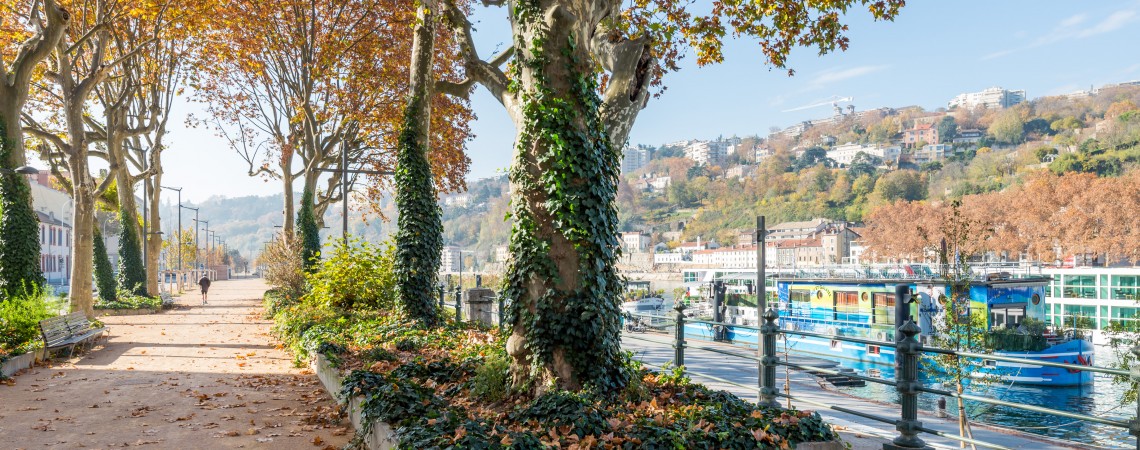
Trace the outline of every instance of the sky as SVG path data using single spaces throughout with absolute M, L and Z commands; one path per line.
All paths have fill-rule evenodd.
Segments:
M 960 93 L 978 91 L 993 86 L 1025 90 L 1029 98 L 1068 93 L 1106 84 L 1140 79 L 1140 59 L 1134 43 L 1140 42 L 1140 1 L 1114 2 L 1067 2 L 1043 1 L 911 1 L 893 22 L 874 22 L 856 7 L 848 17 L 850 49 L 821 56 L 809 48 L 796 48 L 787 63 L 796 75 L 764 65 L 757 43 L 743 38 L 726 44 L 724 64 L 697 68 L 691 55 L 682 62 L 682 70 L 666 75 L 667 91 L 641 111 L 630 137 L 630 143 L 655 145 L 687 139 L 714 139 L 719 136 L 766 135 L 771 127 L 785 127 L 804 120 L 831 116 L 830 105 L 791 111 L 786 110 L 828 101 L 831 97 L 852 97 L 856 110 L 917 105 L 933 111 Z M 183 187 L 183 201 L 194 202 L 213 196 L 270 195 L 281 191 L 280 184 L 247 176 L 248 165 L 210 129 L 186 127 L 187 114 L 204 115 L 201 105 L 183 101 L 174 109 L 169 133 L 163 185 Z M 472 162 L 469 180 L 501 174 L 511 162 L 515 129 L 499 103 L 480 87 L 471 101 L 478 118 L 472 125 L 475 136 L 466 147 Z M 487 57 L 510 42 L 504 9 L 477 7 L 475 36 L 481 55 Z

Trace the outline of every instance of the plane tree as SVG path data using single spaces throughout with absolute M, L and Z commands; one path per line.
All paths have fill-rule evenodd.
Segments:
M 749 2 L 718 0 L 698 13 L 692 3 L 669 0 L 483 0 L 484 5 L 507 7 L 513 43 L 507 51 L 486 60 L 477 53 L 469 10 L 451 1 L 443 0 L 444 15 L 459 33 L 466 79 L 458 83 L 436 83 L 441 92 L 466 97 L 474 84 L 483 85 L 506 110 L 517 128 L 515 159 L 510 171 L 513 225 L 510 246 L 511 255 L 502 296 L 512 301 L 508 319 L 512 330 L 506 348 L 512 359 L 512 380 L 515 386 L 539 393 L 552 387 L 575 390 L 590 384 L 606 389 L 623 387 L 628 378 L 621 365 L 619 304 L 622 285 L 614 265 L 619 252 L 615 203 L 621 150 L 639 113 L 654 94 L 663 90 L 666 73 L 677 69 L 680 57 L 692 51 L 701 65 L 722 62 L 725 36 L 744 37 L 757 41 L 763 60 L 772 67 L 785 68 L 793 47 L 810 47 L 822 54 L 849 46 L 843 19 L 851 8 L 866 9 L 874 19 L 893 19 L 903 1 L 831 0 L 819 2 L 776 0 Z

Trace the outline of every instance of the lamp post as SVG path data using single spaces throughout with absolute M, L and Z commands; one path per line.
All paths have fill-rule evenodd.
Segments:
M 463 262 L 463 254 L 465 253 L 472 254 L 476 253 L 473 251 L 459 250 L 459 279 L 458 286 L 462 289 Z
M 340 186 L 342 201 L 342 243 L 347 246 L 348 227 L 347 220 L 348 214 L 347 210 L 348 174 L 394 175 L 396 173 L 392 171 L 379 171 L 356 169 L 348 169 L 348 163 L 347 150 L 342 145 L 341 154 L 341 164 L 339 168 L 315 168 L 314 171 L 321 172 L 341 173 L 341 179 Z
M 203 220 L 199 221 L 196 217 L 195 222 L 196 222 L 195 237 L 195 242 L 196 252 L 200 253 L 196 260 L 196 265 L 201 266 L 201 261 L 200 252 L 201 248 L 200 244 L 201 224 L 206 224 L 205 228 L 208 236 L 209 231 L 208 224 L 209 221 Z M 196 269 L 202 268 L 200 267 L 196 267 Z
M 178 242 L 177 245 L 178 269 L 182 270 L 182 256 L 181 252 L 182 236 L 182 229 L 181 212 L 183 207 L 181 203 L 181 192 L 182 188 L 177 188 L 164 186 L 160 186 L 161 189 L 176 191 L 178 195 L 178 223 L 177 238 Z

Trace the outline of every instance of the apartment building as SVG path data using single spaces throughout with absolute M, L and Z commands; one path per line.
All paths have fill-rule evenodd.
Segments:
M 980 106 L 990 109 L 1000 109 L 1010 107 L 1026 100 L 1026 94 L 1024 90 L 1009 90 L 999 87 L 992 87 L 979 92 L 959 94 L 948 102 L 948 109 L 952 109 L 960 107 L 970 109 Z

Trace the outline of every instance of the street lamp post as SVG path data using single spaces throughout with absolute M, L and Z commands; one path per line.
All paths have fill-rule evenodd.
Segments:
M 347 222 L 348 212 L 347 213 L 348 201 L 347 197 L 348 189 L 348 174 L 355 174 L 388 175 L 395 175 L 395 172 L 389 171 L 378 171 L 357 169 L 353 170 L 348 168 L 348 160 L 346 147 L 342 147 L 341 152 L 341 164 L 339 168 L 332 169 L 326 168 L 316 168 L 315 171 L 320 172 L 324 172 L 341 173 L 341 179 L 340 186 L 342 201 L 342 243 L 347 247 L 348 226 Z
M 201 266 L 201 261 L 200 252 L 201 248 L 200 243 L 201 224 L 206 224 L 205 228 L 208 236 L 208 221 L 204 220 L 200 221 L 196 217 L 195 242 L 196 252 L 200 254 L 196 258 L 196 266 Z M 196 267 L 197 270 L 201 267 Z
M 183 207 L 181 203 L 181 192 L 182 188 L 177 188 L 164 186 L 160 186 L 160 188 L 178 192 L 178 224 L 177 237 L 178 241 L 177 245 L 178 263 L 178 268 L 180 272 L 182 269 L 182 257 L 181 250 L 182 230 L 181 211 Z

